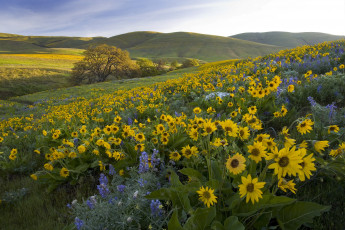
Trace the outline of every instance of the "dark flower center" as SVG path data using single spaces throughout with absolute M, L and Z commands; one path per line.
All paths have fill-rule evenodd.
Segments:
M 253 183 L 249 183 L 246 188 L 247 190 L 247 192 L 253 192 L 254 190 L 254 184 Z
M 231 162 L 231 167 L 233 168 L 237 168 L 239 165 L 239 161 L 237 159 L 233 159 Z
M 278 164 L 282 167 L 286 167 L 289 163 L 289 158 L 287 157 L 283 157 L 279 160 Z
M 207 191 L 204 191 L 203 196 L 204 198 L 209 199 L 211 198 L 211 194 Z
M 254 148 L 251 153 L 251 155 L 258 156 L 259 156 L 260 152 L 260 150 L 256 148 Z

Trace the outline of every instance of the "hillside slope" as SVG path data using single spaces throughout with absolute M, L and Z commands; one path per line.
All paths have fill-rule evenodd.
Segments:
M 265 44 L 273 45 L 278 46 L 283 46 L 288 48 L 292 48 L 303 45 L 312 45 L 326 41 L 331 41 L 340 39 L 345 38 L 345 36 L 340 36 L 322 33 L 310 32 L 299 33 L 281 32 L 265 32 L 263 33 L 244 33 L 235 35 L 230 37 L 235 38 Z
M 50 48 L 72 48 L 85 49 L 92 44 L 100 44 L 104 43 L 110 45 L 116 46 L 129 51 L 132 57 L 164 58 L 168 57 L 173 58 L 195 58 L 206 61 L 215 61 L 227 59 L 245 58 L 249 56 L 254 57 L 274 52 L 286 48 L 263 44 L 226 37 L 201 34 L 184 32 L 168 33 L 162 33 L 145 31 L 133 32 L 107 38 L 101 37 L 86 38 L 80 37 L 68 37 L 58 36 L 54 37 L 48 36 L 25 36 L 4 34 L 0 39 L 0 53 L 21 53 L 25 52 L 40 53 L 51 52 Z

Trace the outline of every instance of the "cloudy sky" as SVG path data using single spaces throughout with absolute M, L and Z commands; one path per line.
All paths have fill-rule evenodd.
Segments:
M 72 0 L 71 0 L 0 0 L 0 33 L 11 33 L 25 35 L 42 35 L 51 36 L 55 35 L 72 36 L 103 36 L 108 37 L 134 31 L 147 31 L 170 32 L 183 31 L 226 36 L 247 32 L 285 31 L 292 32 L 322 32 L 337 35 L 345 35 L 345 0 Z

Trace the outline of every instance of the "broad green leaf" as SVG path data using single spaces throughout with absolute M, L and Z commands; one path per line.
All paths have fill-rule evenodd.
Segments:
M 253 226 L 257 229 L 262 229 L 266 227 L 267 227 L 272 217 L 272 211 L 268 211 L 260 215 L 258 219 L 255 222 Z
M 212 207 L 208 208 L 198 208 L 188 220 L 187 220 L 185 226 L 184 224 L 184 229 L 189 230 L 199 230 L 210 229 L 210 225 L 216 215 L 216 211 L 215 207 Z
M 182 184 L 179 179 L 178 175 L 172 170 L 169 170 L 170 174 L 171 172 L 170 177 L 170 182 L 172 186 L 182 186 Z
M 222 222 L 217 221 L 213 221 L 212 225 L 212 229 L 215 230 L 226 230 L 224 227 L 221 223 Z
M 168 230 L 183 230 L 183 229 L 178 219 L 178 212 L 176 211 L 175 210 L 170 220 L 169 221 L 168 226 Z
M 320 216 L 322 212 L 328 211 L 330 208 L 330 206 L 323 206 L 319 204 L 311 202 L 305 202 L 299 201 L 284 207 L 278 212 L 277 219 L 280 226 L 283 230 L 294 230 L 299 228 L 302 224 L 307 223 L 312 223 L 314 217 L 319 216 Z
M 184 168 L 180 170 L 179 170 L 182 174 L 186 175 L 192 178 L 195 178 L 201 181 L 203 181 L 205 178 L 200 172 L 192 168 Z
M 259 199 L 259 202 L 255 202 L 253 205 L 250 200 L 247 204 L 245 200 L 245 199 L 240 202 L 237 206 L 238 207 L 234 207 L 233 212 L 237 216 L 248 216 L 253 214 L 259 210 L 265 208 L 284 206 L 292 203 L 295 202 L 295 199 L 290 198 L 283 196 L 274 196 L 270 194 L 271 195 L 265 195 L 261 196 L 264 198 Z
M 239 221 L 237 216 L 231 216 L 229 217 L 225 220 L 224 225 L 225 229 L 240 230 L 244 230 L 245 228 L 241 222 Z

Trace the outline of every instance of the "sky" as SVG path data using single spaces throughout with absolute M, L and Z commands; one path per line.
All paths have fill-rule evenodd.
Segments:
M 229 36 L 241 33 L 250 32 L 284 31 L 289 32 L 321 32 L 336 35 L 345 35 L 345 0 L 71 0 L 0 0 L 0 33 L 10 33 L 24 35 L 92 37 L 98 36 L 109 37 L 135 31 L 153 31 L 167 33 L 180 31 L 225 36 Z

